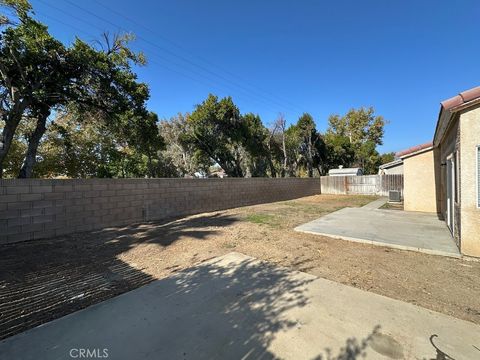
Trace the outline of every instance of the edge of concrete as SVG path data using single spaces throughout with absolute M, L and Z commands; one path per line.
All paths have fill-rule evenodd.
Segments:
M 460 259 L 462 258 L 462 255 L 444 251 L 421 248 L 410 246 L 395 244 L 389 244 L 372 240 L 337 235 L 325 233 L 315 232 L 301 229 L 302 225 L 295 228 L 294 227 L 294 231 L 315 235 L 325 236 L 334 239 L 338 239 L 347 241 L 360 243 L 372 245 L 381 247 L 398 249 L 399 250 L 418 252 L 433 255 L 450 257 Z

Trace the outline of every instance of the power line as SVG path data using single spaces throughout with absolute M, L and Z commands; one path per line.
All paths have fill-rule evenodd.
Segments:
M 195 75 L 204 77 L 209 83 L 199 80 L 191 76 L 180 71 L 174 69 L 166 65 L 156 61 L 150 59 L 149 62 L 156 64 L 162 68 L 166 70 L 177 74 L 183 77 L 191 80 L 202 85 L 208 84 L 207 85 L 227 92 L 228 94 L 228 89 L 220 85 L 220 86 L 214 83 L 210 83 L 210 79 L 205 76 L 201 74 L 195 74 Z M 72 28 L 94 39 L 96 35 L 94 35 L 74 26 L 63 21 L 45 14 L 41 12 L 37 12 L 37 14 L 68 27 Z M 73 18 L 79 20 L 88 24 L 93 27 L 99 29 L 97 26 L 82 19 L 72 15 L 66 14 Z M 253 101 L 259 104 L 265 105 L 255 99 L 248 99 L 241 95 L 236 95 L 237 98 L 249 101 Z M 268 105 L 270 109 L 276 111 L 276 109 Z M 160 56 L 157 57 L 163 60 L 168 61 Z
M 243 82 L 248 86 L 255 90 L 255 88 L 267 95 L 274 97 L 283 102 L 289 103 L 292 106 L 301 111 L 297 106 L 289 101 L 271 93 L 257 86 L 252 85 L 244 81 L 244 79 L 234 74 L 218 65 L 211 62 L 200 56 L 191 53 L 189 50 L 175 42 L 162 35 L 141 23 L 107 6 L 100 1 L 96 0 L 92 0 L 97 4 L 107 10 L 116 14 L 126 20 L 148 31 L 157 37 L 179 49 L 186 52 L 190 55 L 195 57 L 203 62 L 221 70 L 230 76 L 239 80 Z
M 186 58 L 183 56 L 178 54 L 151 41 L 140 36 L 136 36 L 139 40 L 168 53 L 172 56 L 178 59 L 202 70 L 210 74 L 219 78 L 228 83 L 232 80 L 227 78 L 222 75 L 215 72 Z M 87 9 L 69 0 L 65 0 L 66 2 L 75 7 L 96 18 L 122 30 L 126 31 L 126 29 L 111 21 L 102 17 Z M 262 95 L 260 95 L 263 99 L 271 103 L 286 109 L 290 108 L 283 103 L 272 100 Z M 248 89 L 237 83 L 233 83 L 232 85 L 245 92 L 249 94 L 252 92 Z
M 98 26 L 84 19 L 70 13 L 64 10 L 42 0 L 37 0 L 48 6 L 62 13 L 101 31 L 102 31 Z M 250 100 L 268 107 L 274 111 L 278 111 L 278 108 L 274 107 L 269 103 L 261 99 L 252 96 L 248 90 L 239 89 L 246 95 L 242 96 L 236 95 L 237 97 L 245 99 L 245 98 L 249 98 Z M 117 28 L 127 31 L 127 30 L 110 21 L 100 17 L 93 13 L 78 6 L 78 5 L 71 3 L 71 4 L 84 11 Z M 172 63 L 179 67 L 183 66 L 172 61 L 157 53 L 152 53 L 160 59 L 166 62 Z M 148 45 L 155 48 L 164 49 L 148 40 L 138 37 L 136 37 L 140 40 L 144 42 Z M 170 71 L 174 72 L 190 79 L 193 78 L 190 76 L 162 65 L 165 68 Z M 185 69 L 192 72 L 197 76 L 201 76 L 211 82 L 211 79 L 200 73 L 194 71 L 190 69 L 183 67 Z M 227 78 L 225 82 L 227 85 L 227 87 L 224 85 L 220 86 L 216 85 L 217 88 L 227 89 L 228 86 L 235 85 L 230 83 L 230 82 Z M 213 73 L 207 69 L 206 72 Z M 173 53 L 167 50 L 166 50 L 168 53 Z M 190 64 L 195 65 L 194 62 Z M 198 80 L 193 80 L 198 82 Z

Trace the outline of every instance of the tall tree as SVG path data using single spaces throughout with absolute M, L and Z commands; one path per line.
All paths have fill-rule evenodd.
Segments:
M 336 134 L 329 132 L 325 133 L 326 156 L 325 163 L 325 167 L 322 173 L 324 175 L 326 174 L 328 169 L 336 168 L 340 166 L 346 167 L 350 167 L 353 163 L 355 159 L 355 151 L 348 137 L 341 135 Z
M 112 122 L 118 121 L 128 110 L 136 118 L 141 117 L 148 124 L 148 114 L 144 109 L 145 101 L 149 98 L 147 85 L 137 82 L 136 76 L 131 69 L 132 64 L 140 65 L 144 63 L 143 54 L 132 52 L 128 47 L 128 43 L 133 37 L 129 34 L 115 36 L 111 39 L 107 34 L 100 50 L 77 39 L 72 47 L 67 48 L 49 34 L 46 26 L 33 19 L 30 15 L 30 8 L 26 0 L 5 0 L 2 5 L 7 5 L 16 12 L 18 22 L 2 21 L 9 26 L 0 34 L 0 114 L 4 127 L 2 133 L 0 151 L 0 174 L 2 174 L 3 164 L 20 121 L 25 117 L 36 118 L 36 126 L 28 136 L 28 144 L 23 165 L 18 177 L 31 177 L 40 141 L 47 129 L 47 120 L 52 112 L 67 106 L 75 106 L 77 111 L 102 111 L 102 115 Z
M 168 120 L 164 120 L 160 122 L 159 127 L 160 132 L 164 138 L 166 143 L 166 147 L 162 154 L 165 159 L 169 159 L 176 169 L 178 176 L 184 177 L 187 176 L 193 176 L 197 173 L 207 174 L 209 168 L 212 164 L 212 160 L 207 156 L 197 156 L 200 154 L 195 152 L 195 147 L 190 141 L 192 130 L 187 120 L 190 114 L 182 114 L 180 113 Z
M 386 122 L 382 116 L 377 116 L 373 107 L 363 108 L 349 110 L 344 116 L 332 115 L 329 118 L 329 127 L 326 134 L 333 134 L 339 136 L 348 138 L 355 152 L 355 158 L 354 163 L 359 166 L 363 167 L 366 173 L 376 173 L 378 166 L 378 153 L 375 146 L 383 144 L 384 127 Z
M 286 175 L 287 168 L 288 164 L 288 157 L 286 143 L 286 120 L 284 116 L 282 115 L 281 114 L 277 120 L 277 123 L 280 130 L 281 135 L 282 147 L 283 156 L 282 167 L 282 177 L 285 177 Z
M 246 174 L 241 164 L 244 160 L 245 148 L 243 147 L 246 142 L 245 134 L 248 133 L 245 122 L 241 115 L 239 110 L 233 102 L 231 98 L 227 97 L 219 100 L 216 96 L 210 94 L 206 100 L 196 107 L 195 111 L 187 119 L 188 124 L 191 128 L 191 133 L 187 135 L 185 140 L 191 143 L 196 149 L 197 156 L 206 156 L 216 163 L 225 171 L 228 176 L 235 177 L 242 177 Z
M 28 24 L 29 20 L 28 12 L 32 9 L 27 1 L 15 0 L 1 0 L 0 6 L 14 13 L 15 20 L 4 14 L 0 15 L 2 20 L 0 24 L 9 26 L 0 33 L 0 117 L 3 127 L 0 139 L 0 178 L 3 174 L 4 162 L 11 146 L 17 129 L 28 108 L 31 104 L 34 93 L 41 91 L 41 83 L 36 78 L 37 66 L 43 67 L 42 61 L 35 62 L 37 56 L 32 56 L 30 48 L 41 51 L 40 58 L 46 54 L 31 41 L 27 42 L 22 41 L 21 36 L 23 31 L 29 28 Z M 18 24 L 19 31 L 15 30 Z
M 308 177 L 313 177 L 314 169 L 318 169 L 319 175 L 322 171 L 321 169 L 326 156 L 325 152 L 326 152 L 324 141 L 321 135 L 317 132 L 315 123 L 313 118 L 309 113 L 304 113 L 298 120 L 296 125 L 298 133 L 300 137 L 300 153 L 302 157 L 302 163 L 306 166 Z
M 268 131 L 264 126 L 259 116 L 252 113 L 247 113 L 241 117 L 244 124 L 244 132 L 243 136 L 244 140 L 243 146 L 245 149 L 245 167 L 249 176 L 256 177 L 266 177 L 268 168 L 272 169 L 271 157 L 267 143 L 268 139 Z

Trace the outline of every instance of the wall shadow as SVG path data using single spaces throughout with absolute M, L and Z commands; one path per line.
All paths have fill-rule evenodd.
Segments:
M 436 210 L 438 219 L 444 221 L 444 201 L 445 203 L 444 194 L 444 187 L 442 178 L 444 177 L 443 173 L 445 167 L 442 163 L 440 151 L 439 147 L 435 147 L 433 151 L 434 163 L 434 180 L 436 199 Z
M 173 219 L 163 222 L 155 222 L 119 228 L 113 228 L 87 233 L 74 234 L 61 237 L 4 245 L 0 245 L 0 339 L 5 338 L 99 302 L 146 284 L 155 279 L 151 276 L 118 259 L 118 255 L 139 244 L 148 243 L 166 247 L 185 236 L 201 241 L 217 231 L 205 228 L 227 226 L 239 220 L 234 216 L 222 214 L 209 214 L 192 218 Z

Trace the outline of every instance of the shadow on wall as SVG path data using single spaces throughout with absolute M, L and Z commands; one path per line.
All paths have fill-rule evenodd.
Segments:
M 436 210 L 439 220 L 444 220 L 444 206 L 445 206 L 443 197 L 444 189 L 444 185 L 442 180 L 443 176 L 443 172 L 445 171 L 445 166 L 441 166 L 441 157 L 439 148 L 438 147 L 433 150 L 434 164 L 434 177 L 435 181 L 434 182 L 436 198 Z
M 4 245 L 0 246 L 0 339 L 7 337 L 141 286 L 155 280 L 152 276 L 118 259 L 118 255 L 141 243 L 151 243 L 165 248 L 182 237 L 187 236 L 202 240 L 216 231 L 199 228 L 227 226 L 237 221 L 236 217 L 219 214 L 213 214 L 197 217 L 118 228 L 113 228 L 91 233 L 73 234 L 64 237 Z

